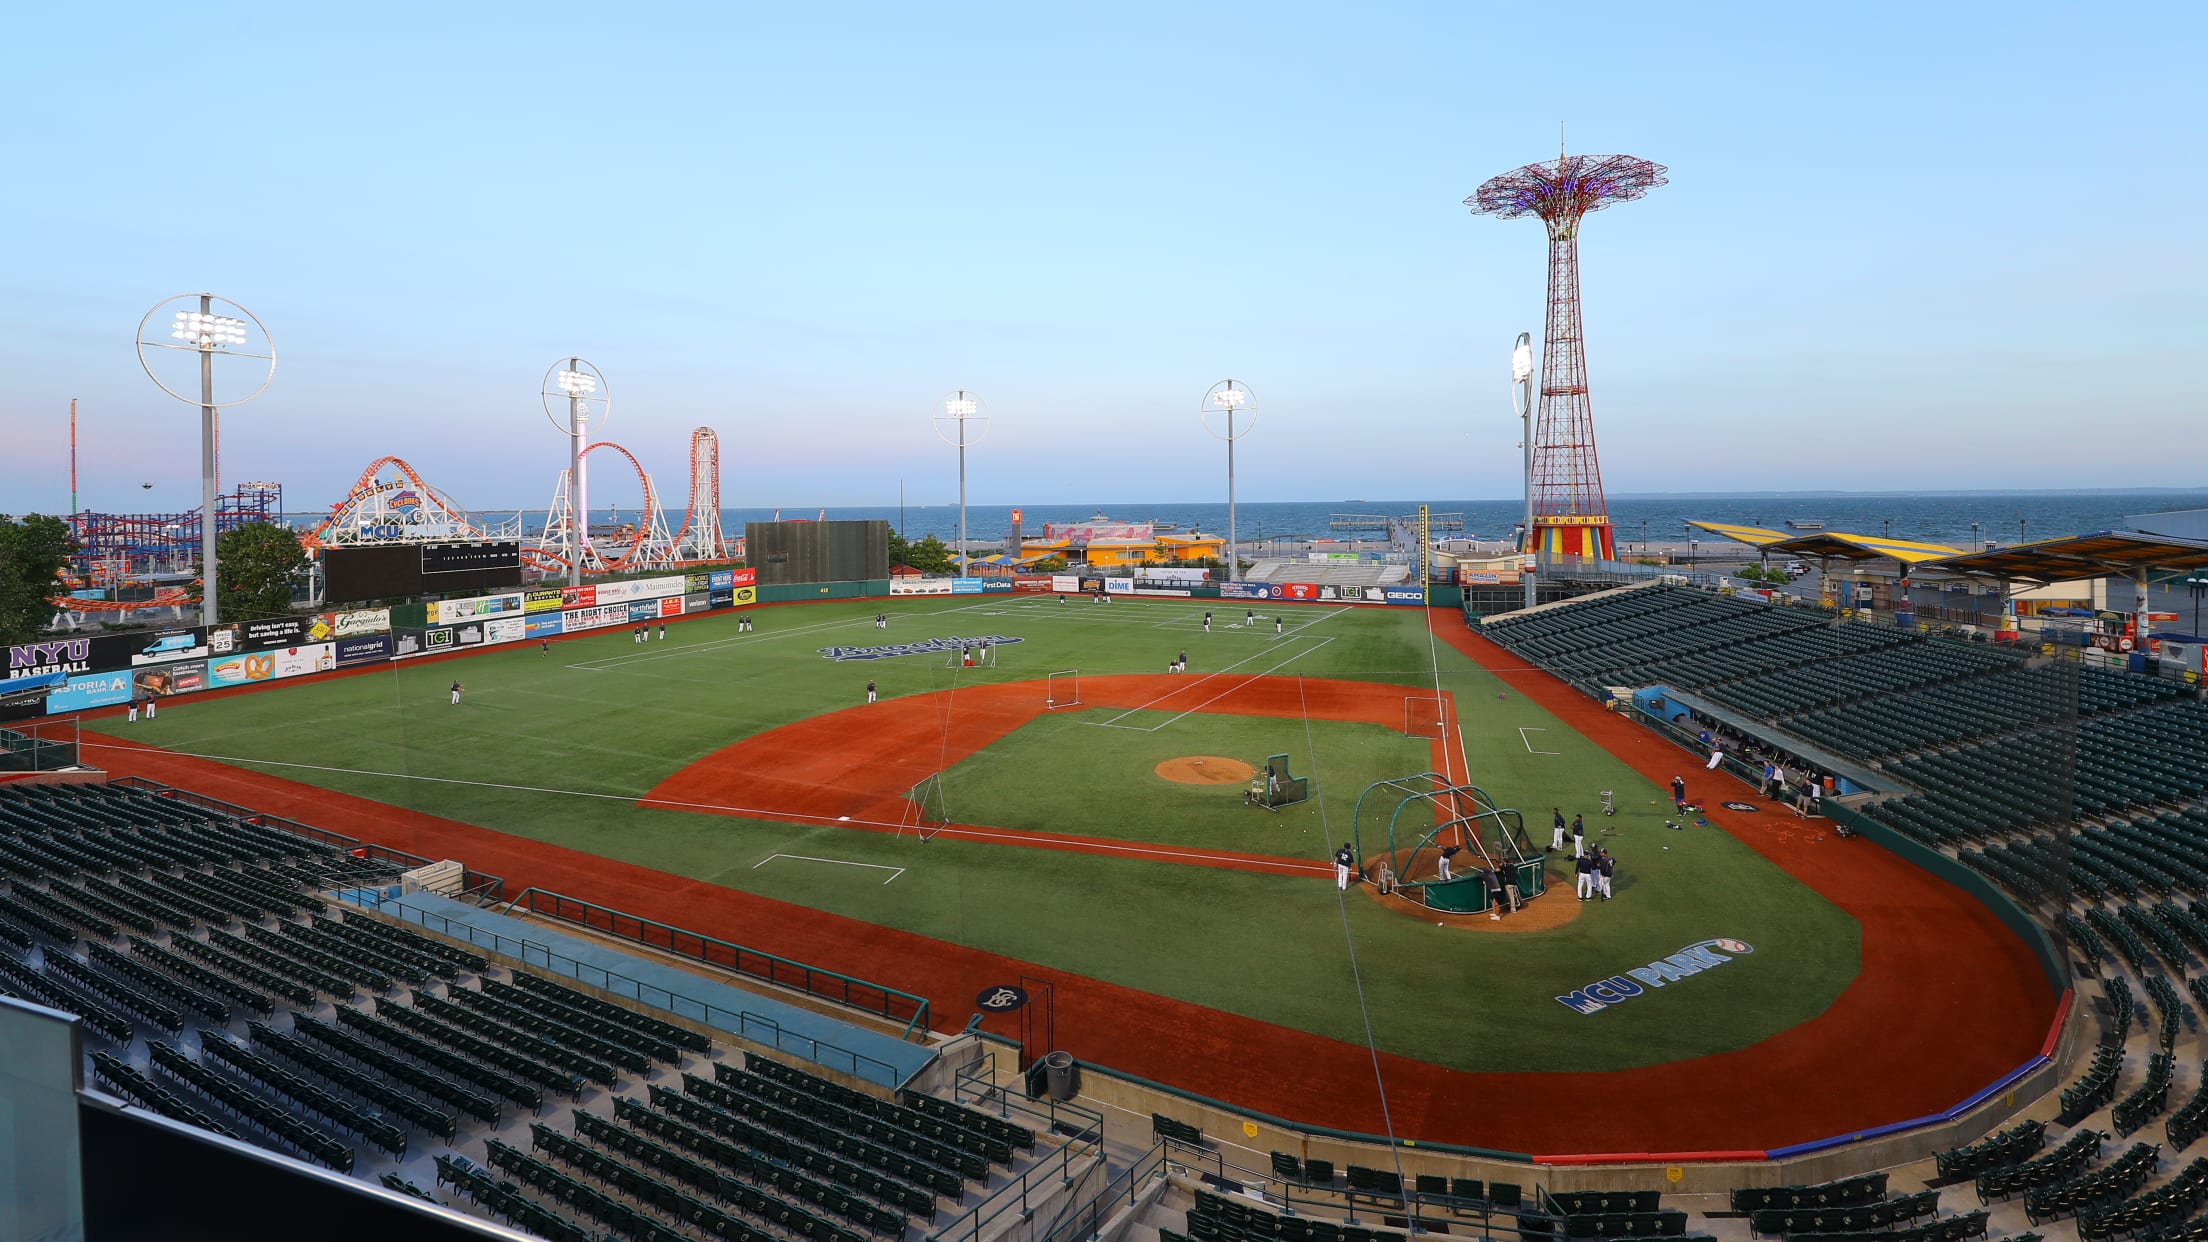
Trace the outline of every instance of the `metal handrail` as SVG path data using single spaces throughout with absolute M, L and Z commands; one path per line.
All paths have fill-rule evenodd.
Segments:
M 551 891 L 530 886 L 505 905 L 509 911 L 515 907 L 582 925 L 596 931 L 782 986 L 874 1016 L 905 1023 L 900 1039 L 927 1038 L 930 1004 L 927 998 L 883 985 Z
M 893 1065 L 832 1043 L 786 1029 L 774 1019 L 744 1010 L 732 1010 L 558 953 L 545 944 L 476 927 L 382 894 L 380 890 L 367 890 L 360 897 L 379 912 L 394 908 L 425 928 L 649 1006 L 655 1007 L 866 1081 L 895 1089 L 904 1085 Z

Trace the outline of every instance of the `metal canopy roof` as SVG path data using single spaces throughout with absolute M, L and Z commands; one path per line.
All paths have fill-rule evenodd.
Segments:
M 1724 538 L 1761 548 L 1786 540 L 1793 537 L 1787 532 L 1746 525 L 1696 520 L 1690 520 L 1686 524 Z
M 1945 545 L 1841 532 L 1817 532 L 1794 536 L 1769 546 L 1766 550 L 1802 556 L 1860 561 L 1891 559 L 1912 566 L 1958 555 L 1962 550 Z
M 1958 574 L 2046 584 L 2061 581 L 2115 576 L 2158 581 L 2208 569 L 2208 541 L 2126 532 L 2103 532 L 2046 540 L 1980 552 L 1957 555 L 1928 563 L 1925 567 Z

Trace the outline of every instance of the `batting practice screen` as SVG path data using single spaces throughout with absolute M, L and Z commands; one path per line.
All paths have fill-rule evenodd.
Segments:
M 760 585 L 854 581 L 888 578 L 889 574 L 887 537 L 889 524 L 884 520 L 838 520 L 805 522 L 746 522 L 746 560 L 758 571 Z

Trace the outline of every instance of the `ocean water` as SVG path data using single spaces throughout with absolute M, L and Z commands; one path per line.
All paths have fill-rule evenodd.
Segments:
M 2196 492 L 1767 495 L 1613 498 L 1609 508 L 1621 542 L 1685 543 L 1689 518 L 1784 529 L 1786 520 L 1823 521 L 1830 530 L 1942 543 L 1968 548 L 1977 543 L 2008 543 L 2125 528 L 2125 515 L 2208 506 L 2208 487 Z M 1338 515 L 1414 515 L 1418 501 L 1345 499 L 1335 501 L 1238 503 L 1236 532 L 1244 542 L 1353 537 L 1332 524 Z M 1222 502 L 1118 504 L 1103 500 L 1095 504 L 1022 506 L 1024 531 L 1039 535 L 1045 522 L 1082 522 L 1101 512 L 1116 521 L 1172 523 L 1179 532 L 1225 533 L 1228 507 Z M 784 519 L 885 519 L 909 538 L 955 539 L 959 523 L 956 505 L 722 510 L 724 531 L 740 536 L 744 522 Z M 1464 538 L 1509 539 L 1523 509 L 1521 500 L 1431 501 L 1433 513 L 1461 516 Z M 967 526 L 970 539 L 1001 539 L 1008 531 L 1011 505 L 968 505 Z M 596 509 L 593 525 L 637 520 L 633 509 Z M 525 534 L 542 530 L 544 513 L 522 513 Z M 485 524 L 511 520 L 514 510 L 478 513 Z M 681 511 L 667 513 L 670 532 L 681 527 Z

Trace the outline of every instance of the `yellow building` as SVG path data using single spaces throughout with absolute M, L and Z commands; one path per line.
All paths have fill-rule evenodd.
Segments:
M 1128 569 L 1145 564 L 1175 565 L 1204 560 L 1224 560 L 1225 537 L 1195 533 L 1184 535 L 1158 533 L 1151 523 L 1091 522 L 1047 525 L 1042 537 L 1022 539 L 1022 562 L 1038 557 L 1062 557 L 1071 566 L 1085 565 L 1096 568 Z

